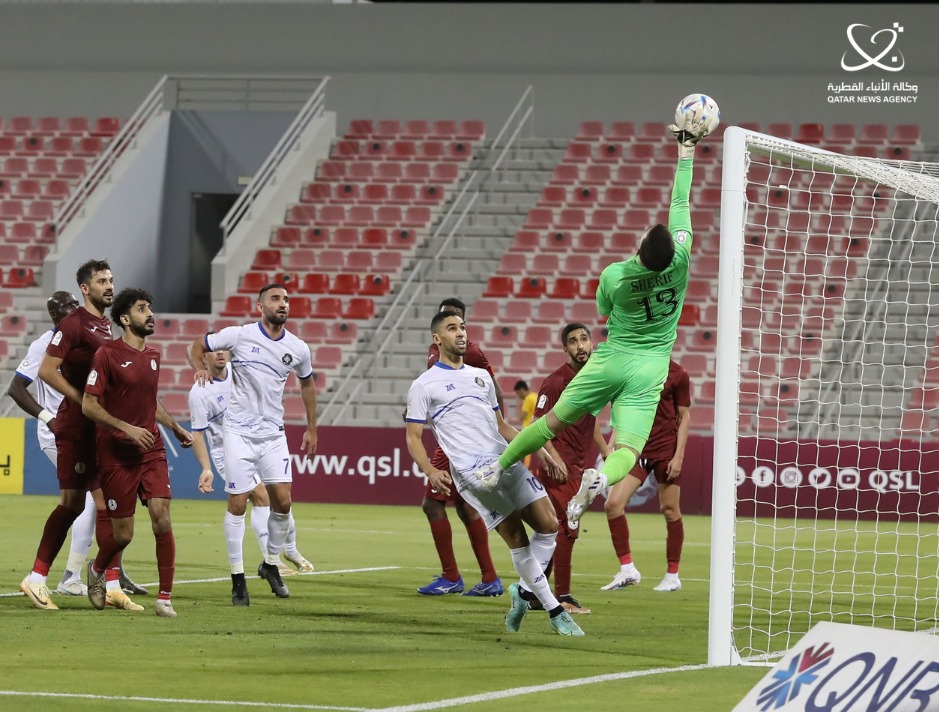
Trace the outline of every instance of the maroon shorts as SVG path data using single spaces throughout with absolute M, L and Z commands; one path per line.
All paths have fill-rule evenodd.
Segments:
M 635 478 L 644 481 L 649 474 L 653 474 L 659 484 L 667 484 L 680 485 L 681 475 L 674 479 L 669 481 L 667 473 L 667 467 L 670 459 L 650 459 L 640 458 L 634 467 L 628 474 Z
M 570 472 L 566 482 L 560 483 L 554 480 L 545 474 L 539 472 L 536 476 L 545 487 L 545 491 L 555 510 L 559 528 L 569 539 L 577 539 L 579 532 L 579 528 L 570 531 L 567 524 L 567 506 L 573 496 L 578 492 L 582 479 L 582 472 Z
M 455 486 L 451 486 L 451 495 L 446 495 L 433 489 L 428 481 L 425 486 L 424 498 L 444 503 L 450 502 L 456 504 L 464 501 L 457 491 Z M 439 470 L 449 472 L 451 467 L 448 460 L 442 449 L 438 448 L 431 459 L 432 466 Z
M 102 491 L 110 518 L 122 518 L 134 516 L 137 498 L 145 505 L 149 499 L 160 498 L 171 499 L 171 490 L 167 462 L 164 456 L 133 465 L 126 465 L 113 463 L 102 465 L 100 471 Z
M 64 490 L 96 490 L 100 485 L 96 464 L 95 425 L 89 421 L 91 427 L 76 432 L 72 431 L 57 434 L 55 439 L 57 453 L 56 458 L 57 476 L 60 488 Z

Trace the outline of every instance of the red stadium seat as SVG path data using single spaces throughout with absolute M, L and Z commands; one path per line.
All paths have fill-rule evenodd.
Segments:
M 284 285 L 289 290 L 293 290 L 299 283 L 299 274 L 292 272 L 281 272 L 273 274 L 271 282 Z
M 562 231 L 550 231 L 545 240 L 542 249 L 549 252 L 559 252 L 564 253 L 569 251 L 572 247 L 573 241 L 570 233 Z
M 349 270 L 361 273 L 373 270 L 373 252 L 366 250 L 354 250 L 347 253 L 345 259 L 345 268 Z
M 339 227 L 334 230 L 330 242 L 331 247 L 340 248 L 357 248 L 360 244 L 359 232 L 356 228 L 346 227 Z
M 325 201 L 331 199 L 337 202 L 356 202 L 360 197 L 360 187 L 357 183 L 341 182 L 333 187 L 329 185 L 319 184 L 316 183 L 308 185 L 305 191 L 304 200 L 311 202 Z
M 580 180 L 580 174 L 578 166 L 569 164 L 559 164 L 554 169 L 552 174 L 551 183 L 555 185 L 559 185 L 574 184 Z
M 90 123 L 88 117 L 69 117 L 66 121 L 61 133 L 66 135 L 75 136 L 81 135 L 90 132 Z
M 564 187 L 560 186 L 555 186 L 547 185 L 542 191 L 537 204 L 538 206 L 549 207 L 562 207 L 566 202 L 567 196 Z
M 345 134 L 347 138 L 365 138 L 370 136 L 373 132 L 372 120 L 358 119 L 350 121 L 349 131 Z
M 383 296 L 389 293 L 391 287 L 388 275 L 382 275 L 372 274 L 363 279 L 361 287 L 359 291 L 359 296 Z
M 239 317 L 248 316 L 251 312 L 254 306 L 251 297 L 240 295 L 233 295 L 227 297 L 225 304 L 222 310 L 219 312 L 220 316 L 235 317 Z
M 41 266 L 45 258 L 49 251 L 49 247 L 42 245 L 25 245 L 23 252 L 22 265 L 27 266 L 37 267 Z
M 547 284 L 545 279 L 541 277 L 529 277 L 521 280 L 520 285 L 515 295 L 520 298 L 538 298 L 545 295 L 547 290 Z
M 281 265 L 281 253 L 279 249 L 268 249 L 259 249 L 255 255 L 251 268 L 255 270 L 279 269 Z
M 312 302 L 310 298 L 301 296 L 294 296 L 290 298 L 290 314 L 293 319 L 308 319 L 312 314 Z
M 358 156 L 360 152 L 360 142 L 356 140 L 350 140 L 340 140 L 335 143 L 332 149 L 331 156 L 338 158 L 354 158 Z
M 373 132 L 373 136 L 383 138 L 396 138 L 401 135 L 402 130 L 400 121 L 391 119 L 385 119 L 379 121 Z
M 517 274 L 526 273 L 528 264 L 527 255 L 519 252 L 510 251 L 503 254 L 500 258 L 498 269 L 499 273 Z
M 459 128 L 456 121 L 452 120 L 435 120 L 432 123 L 429 135 L 434 138 L 443 139 L 453 139 L 459 137 Z
M 479 140 L 485 137 L 485 131 L 484 122 L 480 120 L 467 120 L 461 122 L 460 130 L 457 138 L 462 140 L 475 141 Z
M 358 327 L 355 322 L 342 321 L 332 323 L 329 328 L 331 341 L 341 343 L 354 343 L 357 339 L 357 333 Z
M 256 294 L 265 286 L 270 283 L 267 272 L 252 271 L 248 271 L 242 278 L 238 291 L 243 293 Z
M 17 267 L 9 270 L 3 280 L 3 286 L 7 288 L 23 288 L 36 286 L 35 274 L 33 269 L 29 267 Z
M 527 374 L 536 375 L 540 370 L 538 352 L 529 350 L 516 350 L 511 355 L 509 360 L 508 371 L 515 374 L 523 375 Z
M 74 155 L 85 157 L 95 157 L 103 150 L 103 143 L 101 137 L 92 136 L 79 139 L 74 150 Z
M 921 141 L 920 126 L 912 124 L 897 124 L 894 128 L 890 141 L 893 145 L 918 145 Z
M 430 164 L 423 162 L 414 162 L 405 164 L 403 170 L 399 163 L 379 164 L 379 171 L 391 173 L 390 166 L 396 166 L 396 176 L 395 180 L 411 183 L 423 183 L 431 179 L 431 168 Z M 459 171 L 458 167 L 454 165 L 449 166 L 454 172 L 454 176 L 449 181 L 455 181 Z M 446 164 L 434 164 L 434 175 L 440 166 Z
M 397 204 L 408 204 L 417 201 L 417 187 L 411 183 L 403 183 L 391 186 L 390 195 L 386 195 L 385 200 L 390 200 L 390 202 Z
M 343 353 L 341 347 L 331 346 L 321 346 L 316 349 L 315 357 L 313 357 L 313 363 L 315 367 L 323 369 L 337 369 L 342 365 L 343 359 Z
M 486 345 L 512 348 L 517 345 L 519 339 L 518 328 L 513 325 L 499 325 L 493 327 L 486 342 Z
M 108 137 L 116 135 L 120 130 L 120 120 L 114 117 L 99 117 L 96 121 L 92 134 L 96 136 L 104 136 Z
M 861 133 L 858 139 L 859 143 L 866 144 L 885 144 L 888 139 L 888 127 L 884 124 L 867 124 L 862 127 Z
M 523 299 L 505 301 L 505 306 L 503 312 L 505 322 L 520 324 L 526 323 L 532 319 L 532 305 L 531 301 Z
M 525 329 L 524 338 L 521 345 L 527 348 L 548 348 L 555 345 L 554 342 L 555 336 L 554 331 L 551 327 L 542 325 L 530 325 Z
M 181 324 L 181 332 L 184 337 L 194 339 L 203 337 L 209 330 L 209 323 L 207 319 L 199 318 L 187 318 Z
M 311 317 L 319 319 L 336 319 L 342 317 L 342 302 L 340 298 L 336 297 L 322 297 L 316 300 L 314 309 Z
M 375 307 L 373 299 L 362 297 L 355 297 L 350 300 L 348 305 L 342 316 L 347 319 L 370 319 L 374 317 L 375 313 Z
M 597 147 L 595 155 L 595 160 L 599 162 L 616 163 L 621 161 L 625 152 L 624 143 L 604 142 Z
M 630 140 L 636 137 L 636 129 L 633 122 L 615 122 L 611 124 L 610 131 L 607 133 L 606 138 L 620 140 Z
M 299 325 L 298 335 L 301 339 L 309 344 L 317 344 L 328 340 L 328 328 L 326 322 L 314 320 L 305 320 Z
M 514 281 L 512 277 L 497 276 L 493 276 L 488 279 L 486 290 L 483 292 L 483 296 L 488 298 L 511 297 L 514 293 Z
M 42 192 L 42 183 L 38 180 L 26 178 L 22 178 L 15 183 L 14 196 L 19 198 L 28 199 L 38 198 Z
M 581 182 L 586 185 L 605 185 L 611 182 L 611 166 L 604 164 L 594 164 L 585 166 L 584 174 Z
M 361 284 L 361 277 L 357 274 L 341 273 L 335 276 L 329 291 L 333 294 L 350 295 L 358 294 Z
M 804 123 L 799 125 L 795 140 L 800 143 L 815 144 L 821 143 L 825 137 L 825 132 L 823 124 L 819 123 Z
M 330 290 L 330 280 L 327 274 L 311 272 L 306 274 L 301 278 L 298 291 L 305 294 L 327 294 Z
M 578 298 L 580 291 L 580 279 L 572 277 L 561 277 L 554 280 L 553 287 L 548 296 L 552 298 L 561 299 L 574 299 Z
M 592 144 L 588 143 L 574 141 L 568 146 L 562 160 L 566 163 L 574 162 L 575 163 L 590 161 L 594 150 Z
M 61 162 L 58 175 L 63 178 L 81 178 L 87 173 L 87 165 L 84 159 L 80 158 L 66 158 Z
M 598 141 L 604 136 L 604 126 L 602 122 L 598 121 L 586 121 L 581 123 L 576 138 L 579 141 Z
M 643 173 L 643 169 L 641 165 L 630 164 L 618 166 L 612 182 L 617 184 L 633 186 L 644 182 Z M 673 176 L 674 170 L 669 166 L 669 173 Z
M 445 143 L 441 141 L 423 141 L 420 145 L 416 158 L 421 160 L 436 161 L 442 161 L 445 157 Z
M 338 254 L 338 257 L 341 261 L 341 253 L 336 253 L 332 251 L 324 251 L 318 253 L 315 249 L 301 249 L 293 249 L 284 261 L 283 266 L 292 270 L 305 271 L 320 267 L 328 260 L 330 256 Z
M 446 184 L 454 183 L 458 180 L 459 174 L 459 167 L 450 163 L 439 163 L 431 167 L 431 177 L 433 181 Z M 406 168 L 405 173 L 405 180 L 408 180 L 408 174 L 412 168 L 416 168 L 422 164 L 417 164 L 413 165 L 409 164 Z

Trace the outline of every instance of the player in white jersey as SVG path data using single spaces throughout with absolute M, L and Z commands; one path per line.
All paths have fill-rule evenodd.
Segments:
M 283 394 L 288 375 L 292 370 L 299 377 L 307 424 L 300 448 L 312 456 L 316 448 L 316 394 L 309 346 L 284 328 L 289 312 L 289 297 L 283 284 L 270 284 L 260 290 L 257 305 L 261 318 L 259 322 L 225 328 L 193 343 L 190 353 L 193 364 L 201 364 L 206 352 L 226 350 L 231 353 L 232 379 L 231 398 L 223 420 L 223 447 L 228 505 L 225 524 L 231 561 L 241 559 L 245 512 L 249 495 L 261 481 L 266 485 L 271 504 L 267 552 L 257 574 L 268 581 L 274 594 L 285 599 L 290 595 L 277 568 L 288 531 L 291 507 L 292 463 L 283 426 Z M 233 598 L 247 596 L 242 563 L 242 572 L 233 572 Z M 211 373 L 203 369 L 196 372 L 197 383 L 211 382 Z
M 38 376 L 40 364 L 61 320 L 78 308 L 79 303 L 75 296 L 66 291 L 56 291 L 47 301 L 47 308 L 54 327 L 43 333 L 31 343 L 25 357 L 18 366 L 6 392 L 24 412 L 38 419 L 37 438 L 41 450 L 55 466 L 57 458 L 57 452 L 53 431 L 55 427 L 55 415 L 64 396 L 41 380 Z M 96 519 L 96 506 L 89 491 L 85 498 L 85 508 L 71 526 L 71 544 L 69 557 L 61 580 L 55 591 L 63 595 L 84 596 L 88 592 L 81 580 L 81 573 L 94 538 Z M 121 569 L 121 584 L 125 589 L 132 588 L 134 593 L 146 594 L 147 590 L 134 584 Z M 29 384 L 35 384 L 35 398 L 28 390 Z
M 558 527 L 555 513 L 541 483 L 520 462 L 510 468 L 494 487 L 474 477 L 472 473 L 498 458 L 518 432 L 504 421 L 496 397 L 495 387 L 489 372 L 463 364 L 467 341 L 465 325 L 460 314 L 447 310 L 436 313 L 431 322 L 431 333 L 440 353 L 438 362 L 413 381 L 408 393 L 406 420 L 408 450 L 433 487 L 447 495 L 454 485 L 462 497 L 478 511 L 490 530 L 495 529 L 508 545 L 514 567 L 522 582 L 510 586 L 511 607 L 506 616 L 506 629 L 517 633 L 531 601 L 537 599 L 549 613 L 551 626 L 561 635 L 584 636 L 583 632 L 552 594 L 545 573 L 553 554 Z M 438 442 L 450 461 L 450 473 L 434 468 L 423 445 L 422 435 L 425 424 L 429 424 Z M 564 477 L 557 465 L 542 448 L 540 455 L 549 473 L 558 478 Z M 525 522 L 535 531 L 529 539 Z
M 199 491 L 205 493 L 213 492 L 213 466 L 225 482 L 223 442 L 223 419 L 230 397 L 232 380 L 231 371 L 228 365 L 228 351 L 207 352 L 204 361 L 205 368 L 212 374 L 212 380 L 203 386 L 196 384 L 190 389 L 189 402 L 194 455 L 202 468 L 198 483 Z M 251 523 L 263 556 L 267 554 L 268 525 L 270 506 L 268 495 L 264 484 L 260 482 L 248 496 L 252 505 Z M 314 572 L 314 566 L 298 551 L 296 543 L 296 528 L 291 510 L 288 531 L 283 552 L 286 559 L 297 566 L 298 571 L 284 565 L 280 566 L 281 575 Z M 230 561 L 234 578 L 239 570 L 243 574 L 243 562 L 240 557 L 242 537 L 237 539 L 236 554 L 239 558 Z M 250 601 L 245 588 L 243 597 L 233 594 L 232 601 L 235 606 L 248 606 Z

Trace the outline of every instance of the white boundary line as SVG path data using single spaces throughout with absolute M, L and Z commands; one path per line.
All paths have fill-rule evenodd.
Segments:
M 549 691 L 662 674 L 694 671 L 708 668 L 705 663 L 668 668 L 656 668 L 647 670 L 615 673 L 528 686 L 435 701 L 383 708 L 343 707 L 322 705 L 221 700 L 210 700 L 65 693 L 41 692 L 29 692 L 0 690 L 0 696 L 75 699 L 127 702 L 147 702 L 161 704 L 215 705 L 233 707 L 255 707 L 304 710 L 324 710 L 338 712 L 424 712 L 539 693 Z
M 351 573 L 361 573 L 381 571 L 396 570 L 402 567 L 394 566 L 385 566 L 381 567 L 375 567 L 352 569 L 322 571 L 318 571 L 296 574 L 302 576 L 316 576 Z M 178 580 L 174 581 L 174 587 L 178 585 L 195 584 L 219 582 L 230 582 L 230 576 L 226 577 L 222 577 L 190 580 Z M 0 593 L 0 598 L 23 596 L 22 592 L 17 591 L 10 593 Z M 147 586 L 157 586 L 159 582 L 148 582 L 140 585 Z

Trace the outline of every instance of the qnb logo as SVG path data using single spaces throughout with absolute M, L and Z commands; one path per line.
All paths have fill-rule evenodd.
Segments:
M 816 682 L 820 671 L 829 663 L 834 652 L 833 648 L 829 647 L 829 643 L 824 643 L 817 648 L 809 648 L 794 657 L 787 669 L 777 671 L 773 677 L 773 682 L 760 691 L 758 699 L 761 712 L 780 708 L 797 697 L 804 688 Z
M 847 29 L 847 37 L 850 44 L 862 61 L 857 64 L 848 64 L 848 51 L 843 54 L 840 66 L 846 71 L 853 72 L 862 70 L 868 67 L 876 67 L 885 71 L 896 72 L 901 71 L 905 65 L 905 59 L 899 50 L 893 51 L 899 36 L 905 29 L 896 21 L 891 28 L 885 28 L 872 33 L 866 43 L 871 52 L 866 51 L 858 42 L 855 36 L 855 28 L 865 28 L 870 31 L 870 26 L 859 23 L 850 24 Z M 885 47 L 881 48 L 883 41 L 887 43 Z

